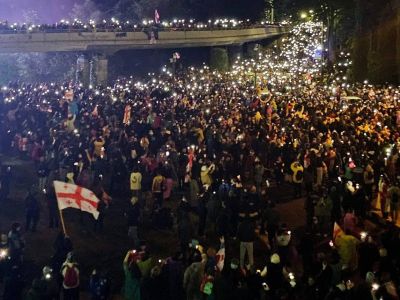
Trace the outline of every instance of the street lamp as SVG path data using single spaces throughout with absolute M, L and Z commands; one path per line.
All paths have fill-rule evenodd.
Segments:
M 303 14 L 302 12 L 300 16 L 302 20 L 303 19 L 307 18 L 307 13 L 303 12 Z

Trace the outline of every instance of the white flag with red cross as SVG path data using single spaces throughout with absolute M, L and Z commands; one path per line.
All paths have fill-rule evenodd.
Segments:
M 154 20 L 155 18 L 155 23 L 158 24 L 160 23 L 160 16 L 157 9 L 156 8 L 155 13 Z
M 100 214 L 97 209 L 99 200 L 93 192 L 85 188 L 72 184 L 59 181 L 54 181 L 54 186 L 56 194 L 59 209 L 62 210 L 66 208 L 75 208 L 89 213 L 93 215 L 96 220 Z

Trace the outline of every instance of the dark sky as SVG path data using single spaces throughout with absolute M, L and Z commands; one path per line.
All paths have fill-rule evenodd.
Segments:
M 68 16 L 72 7 L 73 3 L 80 0 L 0 0 L 0 20 L 7 20 L 13 22 L 23 21 L 23 17 L 24 11 L 34 10 L 38 12 L 38 16 L 41 21 L 40 23 L 53 23 L 58 21 L 64 17 Z

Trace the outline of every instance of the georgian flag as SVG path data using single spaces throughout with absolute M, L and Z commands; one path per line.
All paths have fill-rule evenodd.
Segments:
M 160 16 L 157 9 L 155 11 L 155 15 L 154 20 L 155 18 L 155 23 L 158 24 L 160 23 Z
M 56 194 L 59 209 L 62 210 L 68 208 L 75 208 L 89 213 L 93 215 L 96 220 L 100 214 L 97 209 L 99 200 L 93 192 L 87 189 L 74 184 L 67 183 L 59 181 L 53 181 Z
M 339 225 L 335 222 L 334 225 L 333 232 L 333 236 L 332 240 L 335 245 L 338 245 L 340 243 L 339 241 L 345 233 L 344 232 Z

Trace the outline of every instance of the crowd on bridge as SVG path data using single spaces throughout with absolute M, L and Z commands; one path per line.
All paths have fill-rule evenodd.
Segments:
M 84 87 L 73 83 L 53 83 L 27 84 L 15 82 L 3 87 L 0 96 L 0 153 L 34 161 L 38 180 L 26 198 L 26 224 L 14 223 L 8 235 L 3 235 L 1 241 L 8 252 L 0 252 L 4 292 L 3 299 L 21 299 L 24 249 L 23 235 L 36 231 L 42 193 L 48 203 L 49 227 L 57 227 L 58 213 L 52 182 L 57 179 L 91 189 L 100 199 L 98 220 L 94 222 L 94 229 L 100 236 L 107 221 L 107 210 L 110 205 L 120 206 L 127 218 L 127 239 L 132 246 L 122 263 L 125 276 L 123 291 L 125 299 L 386 299 L 399 299 L 400 236 L 396 226 L 399 206 L 400 144 L 399 87 L 389 85 L 351 84 L 340 70 L 328 81 L 321 73 L 321 27 L 319 23 L 306 22 L 294 27 L 292 34 L 282 40 L 282 46 L 255 54 L 254 59 L 238 60 L 230 72 L 221 73 L 204 66 L 171 71 L 166 67 L 160 74 L 141 79 L 121 78 L 111 86 Z M 107 266 L 95 266 L 88 287 L 80 286 L 80 267 L 74 254 L 73 239 L 61 234 L 57 239 L 53 259 L 29 288 L 25 299 L 57 299 L 60 291 L 66 299 L 79 299 L 79 290 L 89 290 L 93 299 L 109 299 L 112 274 L 107 274 Z M 158 230 L 175 230 L 179 240 L 167 258 L 158 260 L 144 241 L 143 223 L 149 223 Z M 305 219 L 303 233 L 280 221 L 285 218 L 276 208 L 286 198 L 304 199 Z M 0 205 L 13 198 L 10 188 L 13 169 L 3 163 L 0 181 Z M 374 212 L 386 223 L 377 233 L 367 231 L 364 222 Z
M 77 19 L 70 20 L 64 19 L 54 24 L 12 23 L 5 21 L 0 22 L 0 33 L 4 34 L 23 33 L 33 33 L 44 32 L 48 33 L 73 32 L 139 32 L 151 30 L 164 31 L 173 31 L 182 30 L 186 31 L 199 30 L 215 30 L 238 29 L 272 26 L 282 26 L 279 24 L 270 24 L 267 22 L 251 22 L 249 19 L 245 20 L 238 20 L 229 18 L 221 18 L 213 20 L 201 21 L 190 19 L 187 20 L 178 18 L 169 21 L 156 19 L 145 19 L 140 23 L 129 21 L 120 21 L 114 17 L 109 20 L 103 20 L 99 21 L 91 20 L 87 22 Z

